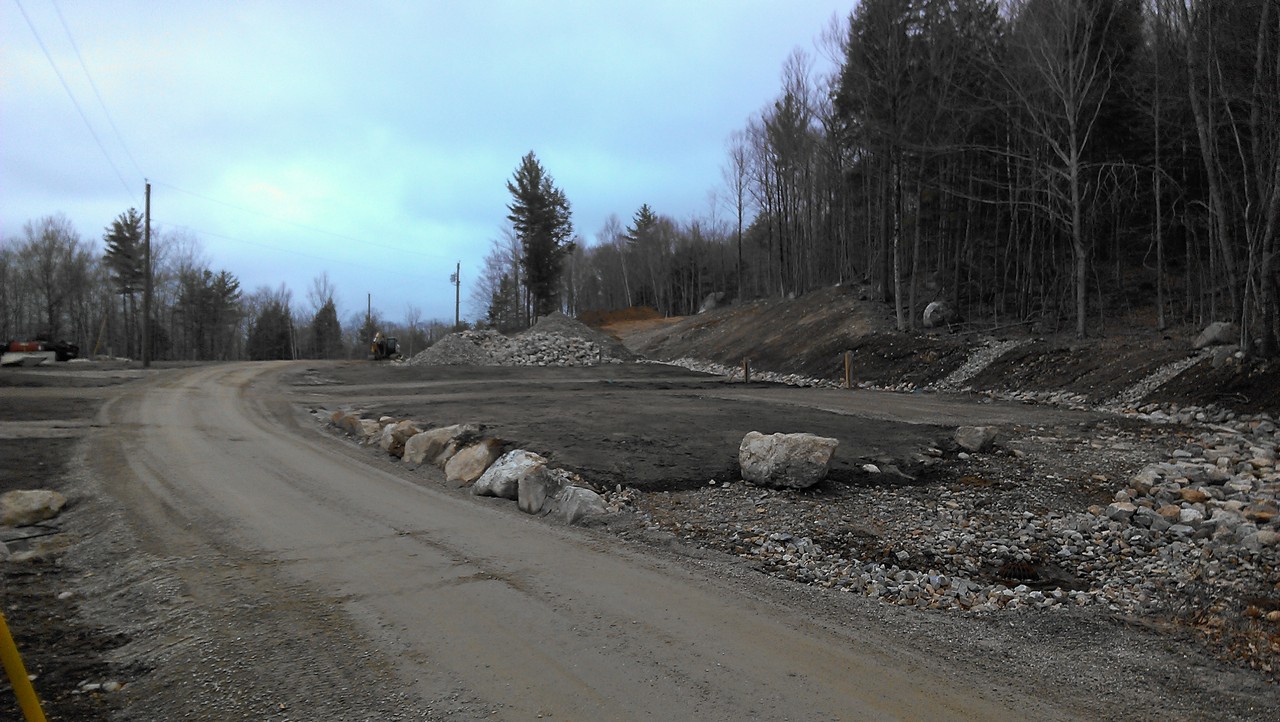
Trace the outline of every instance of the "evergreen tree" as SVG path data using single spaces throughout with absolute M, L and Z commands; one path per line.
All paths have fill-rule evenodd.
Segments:
M 251 360 L 276 360 L 292 358 L 290 315 L 286 305 L 275 299 L 271 299 L 262 308 L 250 329 L 246 350 Z
M 316 354 L 319 358 L 328 359 L 342 358 L 344 354 L 341 332 L 341 328 L 338 318 L 334 301 L 331 297 L 318 309 L 311 325 L 313 347 Z
M 534 154 L 530 152 L 524 157 L 507 187 L 514 200 L 508 207 L 510 212 L 509 219 L 521 244 L 521 263 L 536 317 L 554 311 L 564 257 L 572 251 L 573 245 L 569 240 L 572 234 L 571 209 L 563 191 L 556 186 Z
M 135 209 L 131 208 L 118 216 L 106 230 L 104 240 L 107 248 L 104 259 L 108 267 L 117 292 L 120 296 L 125 324 L 125 354 L 131 356 L 134 342 L 136 322 L 136 293 L 141 290 L 145 279 L 145 262 L 143 244 L 143 219 Z

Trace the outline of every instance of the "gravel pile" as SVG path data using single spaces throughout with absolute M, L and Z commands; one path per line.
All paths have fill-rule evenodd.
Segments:
M 495 331 L 462 331 L 445 337 L 407 361 L 408 365 L 475 365 L 480 366 L 501 365 L 500 359 L 505 357 L 507 352 L 507 339 Z
M 635 356 L 616 341 L 560 314 L 552 314 L 521 335 L 507 337 L 495 331 L 465 331 L 449 335 L 409 360 L 409 365 L 541 366 L 589 366 L 633 360 Z

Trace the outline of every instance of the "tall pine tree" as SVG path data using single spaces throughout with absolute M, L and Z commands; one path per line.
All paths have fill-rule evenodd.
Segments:
M 142 288 L 145 277 L 145 263 L 142 245 L 143 239 L 143 219 L 135 208 L 131 208 L 118 216 L 106 230 L 104 238 L 107 249 L 104 257 L 117 291 L 120 296 L 124 318 L 125 350 L 126 355 L 132 356 L 136 325 L 136 293 Z
M 512 223 L 521 244 L 521 261 L 535 316 L 542 316 L 555 310 L 560 277 L 564 258 L 572 251 L 573 245 L 569 240 L 572 234 L 571 209 L 563 191 L 556 186 L 534 154 L 530 152 L 524 157 L 507 187 L 513 198 L 508 218 Z

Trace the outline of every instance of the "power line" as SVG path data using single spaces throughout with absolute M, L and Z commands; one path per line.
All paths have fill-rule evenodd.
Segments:
M 185 189 L 160 181 L 152 180 L 153 184 L 165 187 L 175 191 L 244 213 L 264 218 L 310 232 L 324 235 L 341 240 L 360 244 L 376 248 L 415 255 L 435 260 L 443 260 L 445 256 L 378 243 L 281 218 L 261 211 L 241 206 Z
M 141 169 L 131 153 L 110 113 L 107 108 L 97 85 L 89 71 L 71 31 L 55 0 L 50 0 L 79 62 L 83 72 L 91 87 L 100 107 L 104 114 L 121 148 L 139 176 L 144 178 L 145 174 Z
M 76 98 L 65 78 L 58 68 L 50 52 L 35 27 L 20 0 L 14 0 L 38 44 L 92 137 L 123 187 L 136 204 L 137 199 L 124 177 L 110 156 L 105 147 Z

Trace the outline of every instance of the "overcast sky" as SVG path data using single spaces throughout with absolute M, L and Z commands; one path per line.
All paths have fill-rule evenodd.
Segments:
M 302 308 L 312 279 L 327 270 L 336 287 L 342 319 L 364 308 L 366 292 L 385 317 L 399 321 L 412 303 L 429 318 L 453 319 L 453 263 L 462 262 L 464 318 L 469 287 L 492 240 L 501 234 L 509 198 L 505 185 L 523 155 L 532 149 L 569 199 L 576 229 L 590 244 L 610 213 L 627 222 L 642 202 L 678 219 L 709 214 L 709 193 L 720 185 L 725 139 L 779 93 L 782 64 L 795 47 L 809 52 L 819 73 L 830 68 L 813 42 L 834 15 L 848 16 L 853 0 L 424 1 L 166 2 L 7 0 L 0 4 L 0 235 L 16 238 L 27 220 L 65 212 L 81 235 L 98 241 L 113 218 L 130 206 L 142 209 L 144 177 L 152 181 L 153 228 L 187 229 L 198 238 L 213 267 L 237 274 L 246 290 L 287 283 Z

